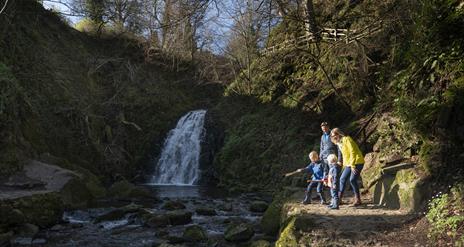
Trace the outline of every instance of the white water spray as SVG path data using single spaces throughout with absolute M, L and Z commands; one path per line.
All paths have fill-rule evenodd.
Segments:
M 200 144 L 204 126 L 204 121 L 206 110 L 199 110 L 195 111 L 192 111 L 183 116 L 178 122 L 175 128 L 170 131 L 164 145 L 151 182 L 154 184 L 163 185 L 194 185 L 199 179 L 199 159 L 201 148 Z

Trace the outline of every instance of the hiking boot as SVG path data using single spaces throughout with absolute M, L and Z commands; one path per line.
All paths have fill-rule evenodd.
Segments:
M 362 204 L 361 200 L 360 195 L 356 195 L 354 202 L 349 206 L 354 207 L 362 205 Z
M 340 209 L 339 208 L 339 206 L 331 205 L 333 206 L 329 207 L 329 209 L 336 210 Z
M 342 205 L 343 203 L 342 199 L 343 197 L 343 193 L 342 192 L 338 192 L 338 199 L 339 205 Z
M 304 205 L 311 204 L 311 201 L 309 200 L 303 200 L 301 203 Z

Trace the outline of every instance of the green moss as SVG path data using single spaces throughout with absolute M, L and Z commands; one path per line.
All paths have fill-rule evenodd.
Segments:
M 419 155 L 420 161 L 419 159 L 420 164 L 425 170 L 429 175 L 436 175 L 442 165 L 440 161 L 440 157 L 441 147 L 440 143 L 432 141 L 425 141 L 422 145 L 420 149 Z
M 256 240 L 258 241 L 254 241 L 248 246 L 251 247 L 270 247 L 272 246 L 270 242 L 266 240 Z
M 20 211 L 24 216 L 23 221 L 43 227 L 49 227 L 53 225 L 58 223 L 61 219 L 64 210 L 64 206 L 62 202 L 61 197 L 58 193 L 47 193 L 45 194 L 39 194 L 35 195 L 7 201 L 2 201 L 3 206 L 8 205 L 13 208 Z
M 281 220 L 282 208 L 284 201 L 282 197 L 283 196 L 277 195 L 264 213 L 260 223 L 261 228 L 264 233 L 271 236 L 276 236 L 279 231 L 280 227 Z
M 263 188 L 275 190 L 282 181 L 281 175 L 293 169 L 299 168 L 308 162 L 307 157 L 315 136 L 319 137 L 319 130 L 317 123 L 309 124 L 310 117 L 299 112 L 282 108 L 271 104 L 261 104 L 249 98 L 230 96 L 224 99 L 221 103 L 212 110 L 225 130 L 225 138 L 223 147 L 216 157 L 216 161 L 221 185 L 232 188 L 249 190 L 253 188 Z
M 183 236 L 186 240 L 187 239 L 192 242 L 200 242 L 207 241 L 208 239 L 208 237 L 204 229 L 201 227 L 197 225 L 193 225 L 186 228 L 183 234 Z
M 296 217 L 290 217 L 284 225 L 283 229 L 280 234 L 278 239 L 275 244 L 276 247 L 297 246 L 298 246 L 298 240 L 297 233 L 295 227 L 295 225 Z

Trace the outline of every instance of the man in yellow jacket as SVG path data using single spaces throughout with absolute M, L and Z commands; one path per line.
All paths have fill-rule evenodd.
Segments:
M 353 189 L 355 196 L 355 200 L 352 206 L 356 206 L 361 205 L 361 199 L 359 189 L 358 181 L 365 162 L 363 155 L 357 144 L 355 142 L 351 137 L 346 135 L 338 128 L 334 128 L 331 132 L 330 136 L 333 142 L 339 146 L 339 150 L 341 150 L 341 158 L 343 167 L 342 173 L 340 177 L 340 181 L 339 200 L 341 203 L 346 182 L 348 178 Z

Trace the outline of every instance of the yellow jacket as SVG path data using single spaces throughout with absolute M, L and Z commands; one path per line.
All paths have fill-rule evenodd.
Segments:
M 343 166 L 347 166 L 354 167 L 358 164 L 363 164 L 365 163 L 363 155 L 361 151 L 358 146 L 352 138 L 348 136 L 344 136 L 341 141 L 342 145 L 341 153 L 342 153 L 343 162 Z

